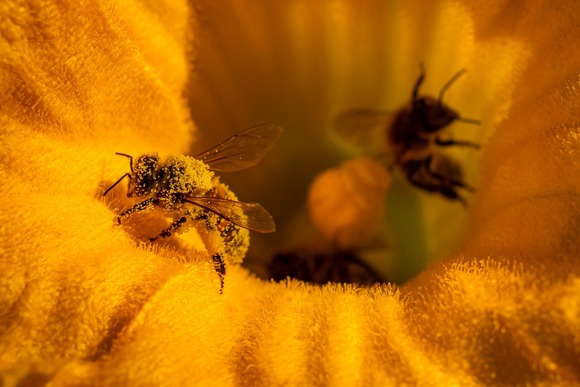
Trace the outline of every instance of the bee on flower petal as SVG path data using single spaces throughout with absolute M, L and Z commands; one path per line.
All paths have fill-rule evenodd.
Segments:
M 117 218 L 117 223 L 121 224 L 126 219 L 138 213 L 154 210 L 160 211 L 172 220 L 171 224 L 156 235 L 149 238 L 151 242 L 185 230 L 189 227 L 196 227 L 205 244 L 220 279 L 220 294 L 223 288 L 226 263 L 241 263 L 249 246 L 248 230 L 264 233 L 275 232 L 275 224 L 270 214 L 259 203 L 238 201 L 237 197 L 215 176 L 213 171 L 238 171 L 257 164 L 280 136 L 283 129 L 275 125 L 263 124 L 244 130 L 194 157 L 182 155 L 173 155 L 161 157 L 155 153 L 144 154 L 135 159 L 130 155 L 123 153 L 115 153 L 128 158 L 130 170 L 104 191 L 103 196 L 124 180 L 128 179 L 127 196 L 140 199 L 133 206 L 121 212 Z
M 443 153 L 441 149 L 453 146 L 460 146 L 479 149 L 479 145 L 468 141 L 459 141 L 443 137 L 444 133 L 453 122 L 458 121 L 474 124 L 480 124 L 475 120 L 461 117 L 456 111 L 443 103 L 444 94 L 449 88 L 466 70 L 460 70 L 442 88 L 437 99 L 431 96 L 419 96 L 419 89 L 425 78 L 424 70 L 421 65 L 421 73 L 414 86 L 410 103 L 393 113 L 378 110 L 362 108 L 346 111 L 338 117 L 335 124 L 337 132 L 340 136 L 367 149 L 378 144 L 385 144 L 385 140 L 377 142 L 374 135 L 377 131 L 386 132 L 386 140 L 387 152 L 382 155 L 388 159 L 389 169 L 396 167 L 405 175 L 409 183 L 428 192 L 437 193 L 450 200 L 456 200 L 466 206 L 468 201 L 458 192 L 462 189 L 474 193 L 473 188 L 463 182 L 463 171 L 460 164 L 449 156 Z

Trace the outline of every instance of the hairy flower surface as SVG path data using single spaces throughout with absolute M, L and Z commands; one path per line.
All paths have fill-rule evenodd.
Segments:
M 4 385 L 51 382 L 55 385 L 524 385 L 572 385 L 580 383 L 580 237 L 578 233 L 580 214 L 580 63 L 577 1 L 368 1 L 178 1 L 166 2 L 23 0 L 0 3 L 0 193 L 0 371 Z M 451 150 L 478 193 L 469 197 L 468 209 L 416 190 L 395 172 L 387 191 L 385 224 L 394 241 L 387 255 L 372 265 L 400 281 L 417 276 L 403 285 L 381 284 L 369 287 L 341 284 L 315 286 L 292 280 L 276 283 L 259 280 L 237 264 L 228 265 L 223 294 L 202 238 L 187 232 L 180 243 L 150 243 L 135 235 L 148 235 L 159 219 L 146 217 L 118 228 L 115 215 L 130 205 L 123 186 L 103 199 L 102 192 L 127 171 L 127 162 L 114 154 L 193 154 L 246 127 L 269 121 L 284 127 L 284 138 L 259 168 L 227 177 L 228 185 L 239 199 L 261 202 L 276 217 L 278 233 L 270 239 L 252 238 L 253 254 L 259 255 L 309 240 L 305 194 L 315 175 L 361 154 L 335 139 L 331 124 L 339 112 L 354 107 L 397 109 L 408 103 L 422 62 L 427 72 L 422 92 L 435 97 L 448 79 L 464 67 L 468 72 L 445 94 L 445 102 L 482 125 L 453 124 L 452 137 L 482 143 L 482 151 Z

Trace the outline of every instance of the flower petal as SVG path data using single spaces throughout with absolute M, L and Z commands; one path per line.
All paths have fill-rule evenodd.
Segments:
M 141 4 L 126 2 L 114 7 L 87 0 L 83 7 L 30 0 L 21 5 L 0 4 L 0 88 L 0 118 L 2 125 L 0 268 L 0 369 L 6 382 L 52 381 L 56 384 L 162 384 L 167 385 L 208 384 L 323 385 L 478 384 L 578 384 L 580 351 L 578 197 L 578 73 L 580 58 L 575 47 L 580 36 L 576 21 L 580 10 L 577 1 L 526 3 L 525 9 L 510 2 L 449 3 L 448 9 L 473 19 L 473 50 L 494 40 L 513 42 L 523 61 L 509 60 L 510 85 L 493 86 L 500 112 L 488 108 L 494 127 L 485 149 L 479 192 L 472 210 L 471 228 L 462 254 L 435 264 L 406 286 L 379 285 L 368 289 L 345 285 L 309 286 L 299 282 L 271 283 L 258 280 L 236 265 L 229 267 L 223 295 L 211 263 L 198 252 L 138 245 L 114 225 L 114 215 L 108 205 L 122 204 L 121 197 L 102 202 L 103 179 L 122 174 L 126 165 L 113 168 L 110 159 L 119 146 L 138 153 L 150 149 L 177 153 L 189 145 L 188 121 L 179 93 L 185 81 L 187 43 L 182 2 L 144 9 Z M 321 106 L 335 106 L 336 90 L 310 76 L 311 85 L 279 79 L 274 90 L 313 90 L 312 94 L 289 93 L 296 128 L 316 138 L 328 115 L 319 113 Z M 327 3 L 290 1 L 299 20 L 312 7 L 321 15 L 328 15 Z M 336 8 L 329 19 L 348 20 L 345 2 L 330 2 Z M 386 6 L 384 1 L 357 4 L 361 16 Z M 223 103 L 232 120 L 245 121 L 243 109 Z M 224 77 L 220 82 L 237 79 L 258 95 L 263 91 L 246 78 Z M 421 9 L 417 1 L 411 9 L 427 13 L 418 20 L 429 20 L 435 8 Z M 324 101 L 304 112 L 301 100 Z M 250 39 L 260 35 L 259 25 L 249 24 Z M 286 94 L 264 104 L 273 110 Z M 321 153 L 331 165 L 333 150 L 321 149 Z M 267 18 L 269 8 L 247 8 Z M 290 134 L 290 142 L 302 151 L 300 139 Z M 285 15 L 286 7 L 274 7 L 274 15 Z M 219 23 L 236 21 L 223 12 Z M 201 8 L 196 22 L 206 22 Z M 383 19 L 370 18 L 378 29 Z M 242 12 L 247 2 L 231 9 Z M 227 97 L 239 102 L 244 94 Z M 286 175 L 266 184 L 286 181 Z M 197 43 L 214 38 L 201 35 Z

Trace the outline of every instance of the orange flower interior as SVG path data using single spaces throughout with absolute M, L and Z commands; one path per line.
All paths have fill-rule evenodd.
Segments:
M 580 276 L 578 224 L 580 183 L 576 176 L 580 165 L 579 102 L 578 3 L 533 1 L 521 6 L 502 1 L 354 2 L 243 2 L 175 1 L 168 4 L 87 1 L 82 8 L 72 2 L 30 0 L 0 4 L 0 116 L 2 131 L 0 269 L 0 370 L 5 384 L 35 380 L 64 384 L 192 384 L 395 385 L 405 384 L 574 384 L 578 382 Z M 332 121 L 342 110 L 357 106 L 391 109 L 407 104 L 422 61 L 428 73 L 422 91 L 435 96 L 450 77 L 463 67 L 469 70 L 444 96 L 463 116 L 480 120 L 481 127 L 455 124 L 452 135 L 484 144 L 481 153 L 456 150 L 468 180 L 478 185 L 468 210 L 417 191 L 394 174 L 385 204 L 389 225 L 409 219 L 411 226 L 397 225 L 398 241 L 415 236 L 418 243 L 398 244 L 395 257 L 418 262 L 375 261 L 376 269 L 407 279 L 431 259 L 442 258 L 405 285 L 379 284 L 369 288 L 342 284 L 315 286 L 292 280 L 276 283 L 259 280 L 237 264 L 228 265 L 223 294 L 204 240 L 188 232 L 179 242 L 151 243 L 134 236 L 154 228 L 155 219 L 146 217 L 118 228 L 115 217 L 133 203 L 122 184 L 103 199 L 102 192 L 127 171 L 127 160 L 114 154 L 196 154 L 239 130 L 263 122 L 274 122 L 286 129 L 279 146 L 255 169 L 222 178 L 241 201 L 258 201 L 276 217 L 279 232 L 271 239 L 250 238 L 255 253 L 305 241 L 311 230 L 307 227 L 306 192 L 315 175 L 358 155 L 333 140 Z

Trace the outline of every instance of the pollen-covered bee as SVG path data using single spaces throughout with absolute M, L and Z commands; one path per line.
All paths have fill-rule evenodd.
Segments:
M 454 110 L 443 103 L 444 94 L 449 88 L 466 70 L 460 70 L 442 88 L 437 99 L 430 96 L 419 96 L 419 89 L 425 78 L 424 70 L 421 65 L 421 73 L 414 86 L 410 104 L 393 113 L 371 109 L 354 109 L 341 114 L 336 121 L 336 129 L 339 135 L 368 149 L 370 145 L 377 145 L 374 134 L 376 130 L 386 131 L 387 155 L 389 170 L 396 166 L 403 172 L 410 183 L 426 191 L 438 193 L 451 200 L 458 200 L 466 207 L 467 201 L 458 191 L 462 189 L 473 192 L 473 188 L 463 182 L 463 172 L 460 164 L 449 156 L 441 152 L 440 148 L 455 146 L 463 146 L 478 149 L 478 144 L 466 141 L 458 141 L 443 137 L 445 131 L 455 120 L 478 125 L 478 121 L 462 117 Z M 385 144 L 385 140 L 378 143 Z
M 115 154 L 129 158 L 130 170 L 104 191 L 103 196 L 128 177 L 127 196 L 142 199 L 131 207 L 121 212 L 117 218 L 118 224 L 137 213 L 154 210 L 159 210 L 166 216 L 172 219 L 172 223 L 157 235 L 150 238 L 151 241 L 170 236 L 177 231 L 181 232 L 192 226 L 197 230 L 213 260 L 215 269 L 220 279 L 220 294 L 223 288 L 226 265 L 224 257 L 231 263 L 241 263 L 249 246 L 248 230 L 266 233 L 275 232 L 275 224 L 270 214 L 259 203 L 238 201 L 236 196 L 214 175 L 213 171 L 237 171 L 253 166 L 259 162 L 281 134 L 282 130 L 279 126 L 266 124 L 252 127 L 236 134 L 212 148 L 193 157 L 181 155 L 173 155 L 163 158 L 154 153 L 146 154 L 136 158 L 124 153 Z

